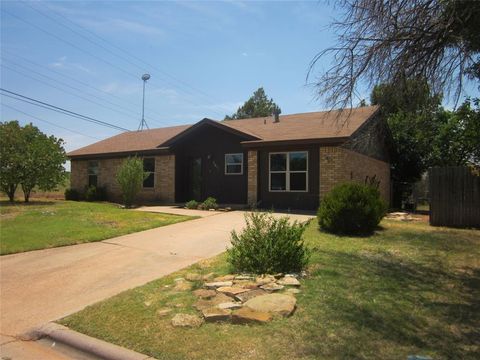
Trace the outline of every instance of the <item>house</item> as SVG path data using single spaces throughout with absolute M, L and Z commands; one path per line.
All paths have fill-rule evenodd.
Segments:
M 223 204 L 247 204 L 267 208 L 316 209 L 321 199 L 334 185 L 346 181 L 377 181 L 382 195 L 388 203 L 390 196 L 390 170 L 388 150 L 389 132 L 376 106 L 341 111 L 317 112 L 237 120 L 219 121 L 204 119 L 192 125 L 185 125 L 138 131 L 126 132 L 68 153 L 71 163 L 71 187 L 82 192 L 87 185 L 105 186 L 111 200 L 121 200 L 121 193 L 114 176 L 125 157 L 136 155 L 143 158 L 144 169 L 151 174 L 144 182 L 139 198 L 144 202 L 181 203 L 194 199 L 200 201 L 211 195 Z

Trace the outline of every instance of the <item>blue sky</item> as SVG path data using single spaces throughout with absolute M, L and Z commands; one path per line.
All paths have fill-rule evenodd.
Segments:
M 196 122 L 205 117 L 220 119 L 233 112 L 261 85 L 279 106 L 284 114 L 319 110 L 325 108 L 315 97 L 314 88 L 305 85 L 308 66 L 315 54 L 333 43 L 334 37 L 328 26 L 335 14 L 331 5 L 325 1 L 265 2 L 242 1 L 202 2 L 81 1 L 53 2 L 3 1 L 1 23 L 1 82 L 3 88 L 130 129 L 136 129 L 141 119 L 142 86 L 141 75 L 147 72 L 151 74 L 146 93 L 146 119 L 151 128 Z M 119 133 L 114 130 L 46 110 L 8 98 L 2 98 L 2 120 L 18 119 L 22 124 L 32 122 L 45 132 L 65 139 L 67 151 Z M 319 72 L 329 63 L 318 66 Z

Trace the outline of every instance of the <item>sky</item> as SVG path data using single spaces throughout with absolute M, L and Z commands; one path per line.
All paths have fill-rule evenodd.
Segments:
M 138 129 L 142 110 L 142 74 L 149 73 L 151 77 L 146 84 L 145 117 L 150 128 L 194 123 L 206 117 L 219 120 L 232 113 L 262 85 L 268 96 L 273 98 L 285 114 L 323 110 L 325 106 L 315 96 L 315 88 L 305 82 L 310 63 L 318 52 L 334 44 L 334 35 L 329 24 L 337 14 L 329 1 L 221 1 L 29 1 L 1 1 L 1 88 L 131 130 Z M 120 131 L 54 112 L 6 97 L 2 97 L 1 121 L 17 119 L 22 125 L 31 122 L 44 132 L 64 139 L 66 151 L 70 151 L 119 133 Z M 317 75 L 329 65 L 327 59 L 316 67 Z M 367 93 L 360 96 L 369 99 Z

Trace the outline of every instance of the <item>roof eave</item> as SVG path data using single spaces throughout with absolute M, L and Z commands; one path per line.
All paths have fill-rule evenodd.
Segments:
M 318 138 L 304 139 L 282 140 L 271 140 L 267 141 L 263 140 L 245 141 L 241 142 L 242 146 L 246 148 L 259 148 L 272 146 L 293 145 L 308 145 L 312 144 L 327 145 L 338 145 L 342 144 L 350 138 L 346 136 L 344 137 L 340 137 Z
M 137 155 L 143 156 L 148 155 L 162 155 L 170 153 L 170 147 L 162 147 L 158 148 L 139 150 L 121 151 L 117 152 L 105 152 L 99 153 L 81 154 L 77 155 L 69 153 L 67 155 L 67 159 L 72 160 L 91 159 L 106 158 L 125 157 Z

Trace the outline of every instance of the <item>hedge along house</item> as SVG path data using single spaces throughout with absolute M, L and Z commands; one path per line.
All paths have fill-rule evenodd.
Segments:
M 378 183 L 382 195 L 388 203 L 390 197 L 389 132 L 376 107 L 362 107 L 351 110 L 307 113 L 270 117 L 222 121 L 204 119 L 194 124 L 139 131 L 126 132 L 71 152 L 67 155 L 71 160 L 71 187 L 81 192 L 89 185 L 106 187 L 109 198 L 116 201 L 121 199 L 120 189 L 115 179 L 116 173 L 124 158 L 135 155 L 143 158 L 144 169 L 151 174 L 144 182 L 139 198 L 142 202 L 181 203 L 194 199 L 200 201 L 211 195 L 221 204 L 247 204 L 265 208 L 316 209 L 323 196 L 337 184 L 346 181 L 373 181 Z

